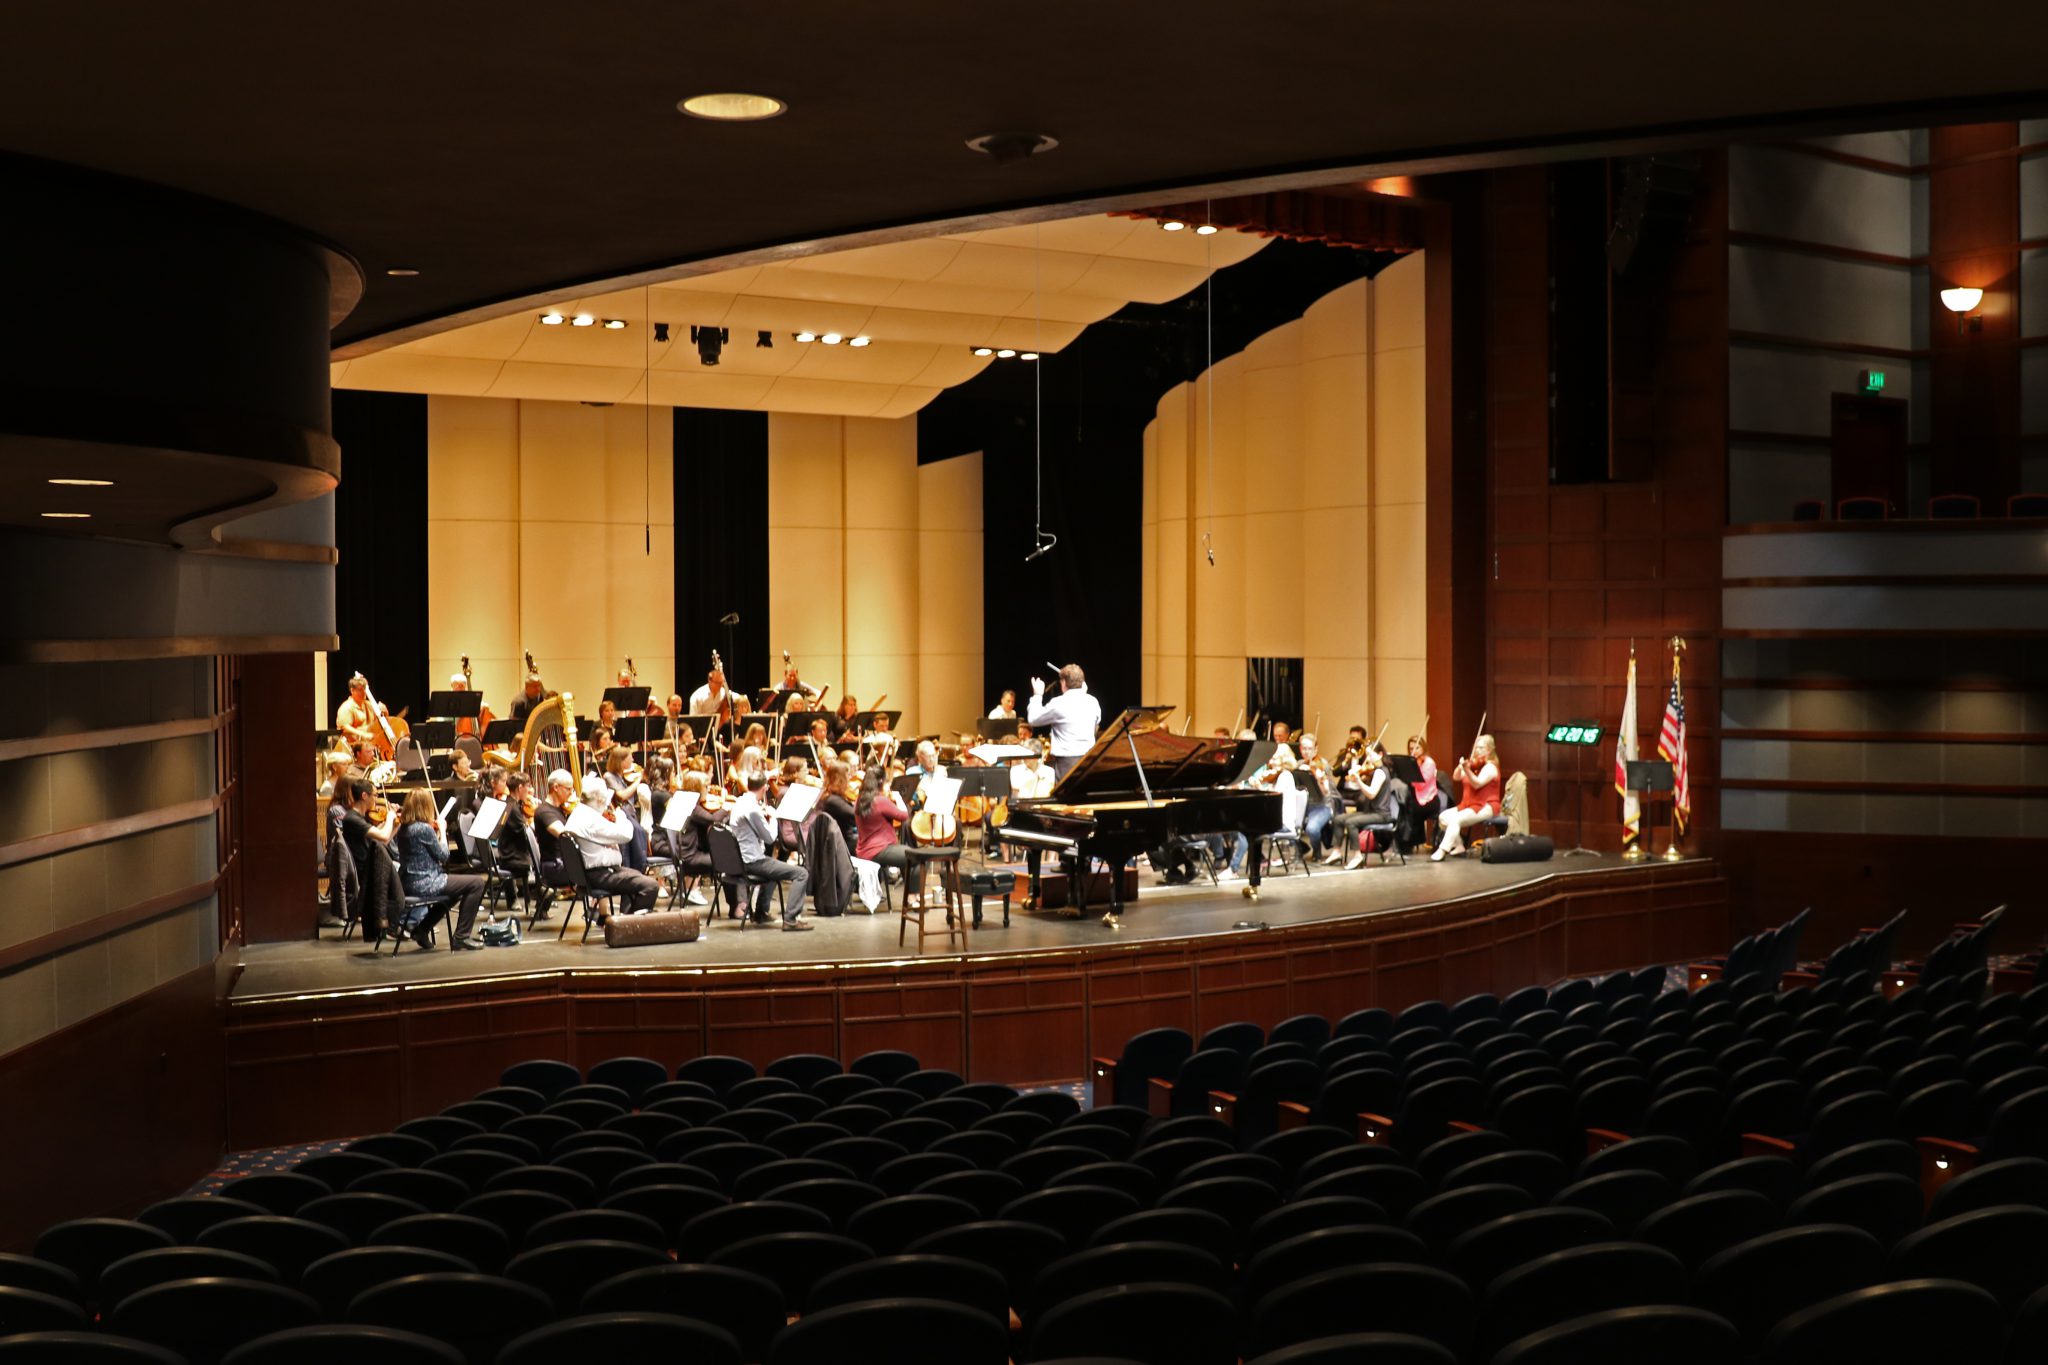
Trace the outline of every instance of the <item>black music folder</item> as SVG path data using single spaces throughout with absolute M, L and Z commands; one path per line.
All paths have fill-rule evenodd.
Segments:
M 602 694 L 601 700 L 610 701 L 617 712 L 641 711 L 647 709 L 651 691 L 650 687 L 642 686 L 606 688 Z

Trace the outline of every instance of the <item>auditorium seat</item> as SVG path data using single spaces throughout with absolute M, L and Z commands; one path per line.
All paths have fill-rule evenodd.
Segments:
M 590 1287 L 580 1306 L 581 1313 L 651 1312 L 672 1314 L 709 1323 L 729 1333 L 737 1342 L 743 1360 L 754 1363 L 765 1359 L 771 1342 L 787 1321 L 788 1307 L 781 1289 L 771 1279 L 736 1267 L 683 1262 L 629 1271 Z
M 223 1277 L 207 1277 L 172 1281 L 139 1290 L 118 1303 L 104 1319 L 108 1331 L 171 1348 L 190 1365 L 216 1365 L 232 1348 L 273 1332 L 316 1323 L 321 1311 L 317 1301 L 300 1291 L 271 1282 Z
M 102 1331 L 64 1330 L 22 1333 L 0 1337 L 0 1365 L 189 1365 L 182 1356 L 168 1348 Z
M 1676 1306 L 1645 1306 L 1610 1310 L 1583 1316 L 1519 1339 L 1493 1357 L 1494 1365 L 1575 1365 L 1587 1361 L 1655 1360 L 1661 1365 L 1742 1365 L 1744 1358 L 1739 1339 L 1730 1323 L 1702 1310 Z
M 222 1365 L 355 1365 L 372 1360 L 378 1365 L 462 1365 L 464 1358 L 454 1347 L 422 1335 L 390 1328 L 334 1323 L 326 1323 L 274 1332 L 238 1346 L 223 1359 Z
M 1033 1357 L 1104 1352 L 1153 1365 L 1237 1365 L 1239 1326 L 1235 1308 L 1221 1293 L 1194 1285 L 1141 1281 L 1096 1289 L 1059 1302 L 1042 1315 L 1029 1332 Z
M 1820 1360 L 1852 1360 L 1877 1365 L 1900 1365 L 1937 1360 L 1975 1361 L 1994 1360 L 2004 1331 L 1998 1300 L 1982 1289 L 1954 1280 L 1922 1279 L 1895 1281 L 1848 1292 L 1789 1315 L 1769 1336 L 1759 1358 L 1766 1365 L 1801 1365 Z

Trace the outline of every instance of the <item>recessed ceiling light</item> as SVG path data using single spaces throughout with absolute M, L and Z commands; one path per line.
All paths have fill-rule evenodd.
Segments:
M 988 357 L 993 355 L 993 349 L 986 346 L 973 347 L 973 354 L 978 357 Z
M 1166 220 L 1161 225 L 1164 231 L 1171 232 L 1176 232 L 1184 230 L 1188 225 L 1180 220 Z
M 995 351 L 996 358 L 1012 358 L 1018 353 L 1012 348 L 1001 348 Z
M 539 321 L 541 325 L 557 326 L 562 324 L 565 320 L 564 316 L 558 312 L 550 311 L 539 315 Z
M 865 347 L 871 344 L 871 338 L 865 335 L 858 335 L 849 339 L 848 344 L 856 348 Z
M 420 272 L 417 268 L 397 267 L 386 268 L 385 274 L 389 277 L 398 278 L 407 278 L 419 276 Z
M 714 121 L 755 121 L 773 118 L 785 112 L 788 106 L 781 100 L 766 95 L 737 92 L 718 92 L 688 97 L 678 102 L 678 109 L 689 116 Z
M 1219 230 L 1214 224 L 1203 224 L 1195 228 L 1196 234 L 1205 236 L 1214 234 Z
M 840 333 L 834 332 L 827 332 L 822 334 L 819 338 L 821 342 L 827 345 L 838 345 L 843 339 Z
M 1017 358 L 1026 361 L 1034 361 L 1039 358 L 1039 354 L 1035 352 L 1021 352 Z
M 81 512 L 46 512 L 41 513 L 42 517 L 50 519 L 89 519 L 90 514 Z
M 815 333 L 810 331 L 799 331 L 794 334 L 794 339 L 796 342 L 806 344 L 814 342 L 817 338 Z
M 603 320 L 603 327 L 608 330 L 622 330 L 626 328 L 628 324 L 625 320 L 621 319 L 612 318 Z
M 570 318 L 571 325 L 575 327 L 589 327 L 595 324 L 596 319 L 588 313 L 580 313 Z
M 49 484 L 57 486 L 84 487 L 105 487 L 112 486 L 113 481 L 104 479 L 82 478 L 52 478 L 47 480 Z

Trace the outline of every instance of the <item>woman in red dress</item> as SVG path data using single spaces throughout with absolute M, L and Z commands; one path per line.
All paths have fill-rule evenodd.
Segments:
M 1443 813 L 1439 821 L 1442 831 L 1442 839 L 1431 861 L 1442 861 L 1446 856 L 1464 851 L 1463 829 L 1492 818 L 1501 811 L 1501 779 L 1496 757 L 1495 741 L 1491 735 L 1481 734 L 1477 738 L 1471 755 L 1458 763 L 1453 774 L 1461 786 L 1462 796 L 1456 807 Z

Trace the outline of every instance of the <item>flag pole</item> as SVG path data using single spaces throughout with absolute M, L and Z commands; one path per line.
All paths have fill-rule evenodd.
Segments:
M 1627 763 L 1641 759 L 1636 708 L 1636 658 L 1635 641 L 1631 637 L 1622 720 L 1616 735 L 1616 786 L 1622 797 L 1622 859 L 1627 862 L 1640 862 L 1648 857 L 1642 835 L 1642 799 L 1627 783 Z
M 1669 842 L 1661 858 L 1668 862 L 1681 861 L 1685 855 L 1680 851 L 1678 840 L 1684 823 L 1679 801 L 1680 794 L 1674 786 Z M 1681 661 L 1682 653 L 1688 646 L 1681 636 L 1674 635 L 1669 640 L 1672 652 L 1672 692 L 1674 700 L 1682 707 L 1683 699 Z M 1672 760 L 1675 766 L 1683 761 L 1683 746 L 1687 741 L 1686 728 L 1682 723 L 1682 714 L 1678 737 L 1680 749 Z

